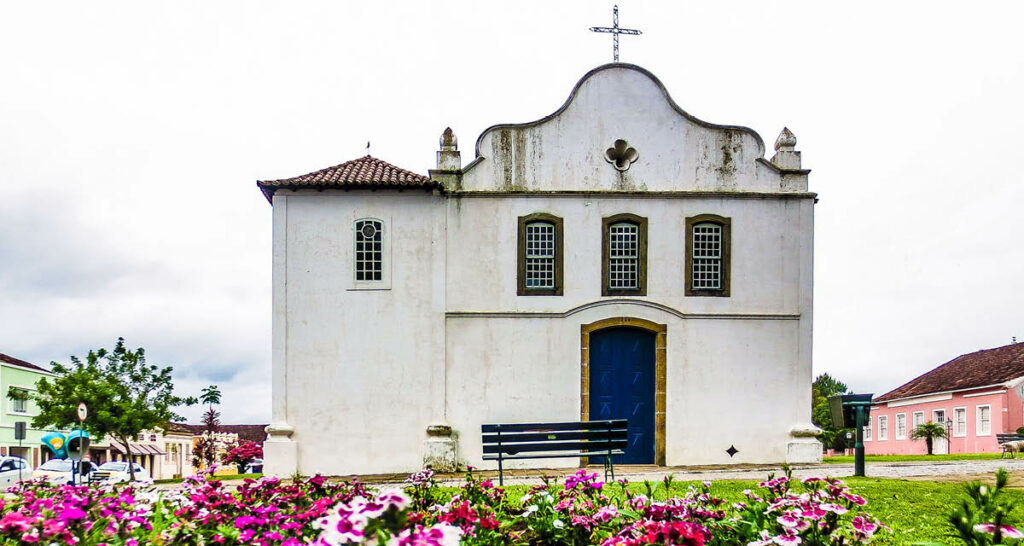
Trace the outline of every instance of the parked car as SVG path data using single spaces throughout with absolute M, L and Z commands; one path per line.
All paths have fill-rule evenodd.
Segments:
M 255 459 L 246 466 L 243 473 L 250 473 L 248 474 L 257 473 L 262 473 L 263 465 L 263 459 L 257 458 L 259 459 Z
M 16 483 L 22 479 L 32 479 L 32 472 L 26 460 L 20 457 L 5 456 L 0 458 L 0 486 L 7 487 Z
M 80 471 L 84 474 L 82 478 L 77 478 L 73 471 L 75 462 L 71 459 L 51 459 L 32 472 L 31 478 L 46 478 L 51 484 L 72 484 L 74 480 L 81 481 L 88 481 L 95 467 L 91 462 L 87 460 L 81 461 Z
M 128 465 L 129 463 L 125 461 L 109 461 L 99 466 L 92 474 L 91 479 L 93 483 L 116 483 L 129 482 L 131 478 Z M 136 481 L 153 481 L 148 472 L 142 466 L 137 463 L 133 463 Z

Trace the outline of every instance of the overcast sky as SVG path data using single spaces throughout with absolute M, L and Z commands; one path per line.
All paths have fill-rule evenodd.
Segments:
M 4 2 L 0 15 L 0 352 L 43 365 L 113 343 L 119 335 L 148 351 L 149 363 L 174 366 L 177 390 L 188 395 L 213 382 L 222 388 L 224 422 L 269 422 L 271 208 L 255 186 L 255 180 L 290 177 L 361 156 L 369 139 L 372 155 L 422 174 L 433 166 L 439 133 L 451 125 L 468 163 L 476 136 L 493 123 L 532 121 L 556 110 L 585 71 L 611 60 L 611 38 L 589 32 L 589 26 L 611 26 L 611 2 L 565 2 L 203 2 Z M 1021 169 L 1024 117 L 1024 2 L 749 2 L 620 0 L 620 23 L 645 34 L 621 39 L 621 61 L 642 65 L 660 78 L 681 108 L 708 122 L 750 126 L 770 145 L 784 125 L 794 131 L 819 202 L 816 206 L 814 373 L 829 372 L 859 391 L 882 393 L 960 354 L 1024 339 L 1024 182 Z M 198 408 L 184 412 L 194 422 Z

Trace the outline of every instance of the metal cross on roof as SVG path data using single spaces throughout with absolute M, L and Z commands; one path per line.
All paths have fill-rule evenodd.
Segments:
M 642 34 L 641 30 L 620 28 L 618 18 L 618 6 L 614 4 L 613 11 L 613 27 L 591 27 L 590 30 L 594 32 L 605 33 L 613 33 L 613 59 L 615 63 L 619 61 L 619 34 L 634 35 L 638 35 Z

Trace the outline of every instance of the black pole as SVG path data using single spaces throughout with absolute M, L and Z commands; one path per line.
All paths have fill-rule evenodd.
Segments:
M 856 408 L 856 432 L 855 455 L 855 476 L 865 477 L 865 450 L 863 440 L 863 428 L 865 424 L 865 406 L 858 405 Z

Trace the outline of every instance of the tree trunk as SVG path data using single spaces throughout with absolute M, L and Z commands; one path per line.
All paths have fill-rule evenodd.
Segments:
M 125 447 L 130 479 L 131 483 L 135 481 L 134 464 L 132 459 L 132 455 L 130 445 L 128 439 L 122 436 L 121 440 Z
M 931 436 L 927 436 L 925 439 L 926 443 L 927 451 L 928 456 L 933 455 L 933 439 Z

